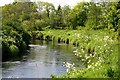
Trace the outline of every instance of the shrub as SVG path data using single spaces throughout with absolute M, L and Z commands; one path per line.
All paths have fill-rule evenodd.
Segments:
M 8 60 L 9 56 L 10 56 L 9 51 L 10 51 L 9 48 L 8 42 L 3 39 L 2 40 L 2 61 L 4 61 Z
M 21 47 L 19 49 L 21 53 L 24 53 L 26 51 L 27 47 L 26 43 L 23 41 L 21 43 Z
M 19 51 L 18 47 L 17 46 L 12 44 L 9 48 L 10 48 L 10 50 L 11 56 L 15 56 L 18 55 Z

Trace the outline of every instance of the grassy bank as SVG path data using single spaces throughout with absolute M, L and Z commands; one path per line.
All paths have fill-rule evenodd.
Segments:
M 85 69 L 72 69 L 72 66 L 71 69 L 65 74 L 67 75 L 59 76 L 53 76 L 51 77 L 64 78 L 79 78 L 77 77 L 86 78 L 101 78 L 114 77 L 118 77 L 118 44 L 118 33 L 111 30 L 89 30 L 83 29 L 81 30 L 57 30 L 41 31 L 40 34 L 38 34 L 37 33 L 36 38 L 41 39 L 41 38 L 47 40 L 56 40 L 60 43 L 63 43 L 61 42 L 68 44 L 78 46 L 78 48 L 74 51 L 73 52 L 78 58 L 79 60 L 83 62 L 86 67 Z M 40 32 L 36 32 L 38 33 Z

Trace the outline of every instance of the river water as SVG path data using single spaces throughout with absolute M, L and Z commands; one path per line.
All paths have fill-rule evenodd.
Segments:
M 67 67 L 63 66 L 65 65 L 64 62 L 74 63 L 76 64 L 78 68 L 84 68 L 84 67 L 81 62 L 77 59 L 73 52 L 76 48 L 76 47 L 68 45 L 63 43 L 59 44 L 54 42 L 55 43 L 51 42 L 48 42 L 36 40 L 37 41 L 33 41 L 30 45 L 29 44 L 30 48 L 27 53 L 26 55 L 25 55 L 20 59 L 14 61 L 10 61 L 4 62 L 2 64 L 2 77 L 5 78 L 50 78 L 51 76 L 51 74 L 58 75 L 56 76 L 62 75 L 66 73 Z

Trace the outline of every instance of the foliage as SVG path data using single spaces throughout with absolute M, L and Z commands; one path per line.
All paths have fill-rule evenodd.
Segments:
M 2 35 L 2 51 L 3 61 L 10 60 L 10 58 L 18 56 L 25 52 L 30 42 L 31 38 L 33 39 L 52 40 L 56 39 L 59 43 L 62 42 L 64 43 L 73 45 L 78 47 L 78 49 L 74 52 L 75 54 L 78 58 L 78 60 L 83 62 L 86 67 L 87 68 L 81 69 L 75 69 L 74 65 L 76 64 L 72 64 L 65 62 L 66 66 L 70 68 L 67 73 L 65 74 L 67 75 L 60 76 L 57 78 L 87 78 L 85 77 L 94 78 L 106 78 L 110 77 L 114 78 L 118 77 L 118 66 L 117 68 L 118 60 L 118 47 L 119 43 L 118 42 L 120 34 L 120 1 L 118 2 L 103 2 L 99 3 L 91 2 L 80 2 L 77 4 L 72 8 L 66 5 L 67 6 L 61 7 L 61 5 L 59 5 L 56 10 L 54 6 L 52 3 L 44 2 L 39 2 L 35 3 L 28 0 L 30 2 L 24 2 L 27 0 L 22 0 L 23 2 L 17 2 L 0 7 L 2 10 L 3 15 L 2 16 L 2 30 L 0 35 Z M 52 77 L 56 77 L 57 76 L 52 75 Z M 59 31 L 57 30 L 55 29 L 59 29 Z
M 75 68 L 76 64 L 71 64 L 67 62 L 65 62 L 66 66 L 70 68 L 66 74 L 67 75 L 59 76 L 54 76 L 52 77 L 63 78 L 87 78 L 85 77 L 94 78 L 103 78 L 114 77 L 114 78 L 118 77 L 118 43 L 119 45 L 117 37 L 118 33 L 116 32 L 103 29 L 104 30 L 86 30 L 86 28 L 82 28 L 82 30 L 62 30 L 56 31 L 58 30 L 41 31 L 42 34 L 43 32 L 44 39 L 46 35 L 47 36 L 55 37 L 55 38 L 57 41 L 60 37 L 60 42 L 64 41 L 66 42 L 68 38 L 70 40 L 69 44 L 72 44 L 79 47 L 74 52 L 74 53 L 78 58 L 78 60 L 83 62 L 83 64 L 87 67 L 82 69 L 77 69 Z
M 85 26 L 85 24 L 87 17 L 86 19 L 87 15 L 87 11 L 88 13 L 87 6 L 88 4 L 85 2 L 81 2 L 79 3 L 75 6 L 74 7 L 70 12 L 69 15 L 70 25 L 72 25 L 73 29 L 76 29 L 77 26 Z
M 10 45 L 10 52 L 12 56 L 14 56 L 18 55 L 19 50 L 17 46 L 13 45 Z
M 49 29 L 76 29 L 80 27 L 85 27 L 88 29 L 102 29 L 106 28 L 110 29 L 114 29 L 114 31 L 117 31 L 119 24 L 119 13 L 120 15 L 119 6 L 119 2 L 103 2 L 99 3 L 89 2 L 80 2 L 75 5 L 72 9 L 68 6 L 61 7 L 61 5 L 58 6 L 56 10 L 54 6 L 52 3 L 45 2 L 41 2 L 41 1 L 36 3 L 30 2 L 26 3 L 18 2 L 14 2 L 13 4 L 9 4 L 5 6 L 1 7 L 3 8 L 3 13 L 6 13 L 4 14 L 3 15 L 4 19 L 3 19 L 2 23 L 9 26 L 13 26 L 16 30 L 20 27 L 17 26 L 20 26 L 24 28 L 29 31 L 43 30 L 47 28 L 46 27 L 50 26 Z
M 26 48 L 27 46 L 30 42 L 30 35 L 28 31 L 31 30 L 27 28 L 23 28 L 29 25 L 27 24 L 28 25 L 24 24 L 21 24 L 24 22 L 28 20 L 29 22 L 30 18 L 30 14 L 27 12 L 35 12 L 36 10 L 35 11 L 35 7 L 34 3 L 30 2 L 29 4 L 29 2 L 25 4 L 26 3 L 18 2 L 14 2 L 13 4 L 9 4 L 4 6 L 2 6 L 2 12 L 5 13 L 1 16 L 3 17 L 2 20 L 2 57 L 3 55 L 2 61 L 10 60 L 10 58 L 18 56 L 19 53 L 20 55 L 25 52 L 27 48 Z M 29 7 L 30 6 L 32 7 Z

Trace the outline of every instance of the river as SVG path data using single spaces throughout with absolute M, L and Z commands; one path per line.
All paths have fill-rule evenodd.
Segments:
M 26 55 L 25 55 L 20 59 L 14 61 L 10 61 L 4 62 L 2 64 L 2 77 L 5 78 L 50 78 L 52 73 L 53 74 L 58 76 L 60 75 L 64 75 L 66 73 L 67 67 L 63 66 L 65 65 L 64 62 L 74 63 L 76 64 L 78 68 L 84 68 L 84 67 L 81 62 L 77 59 L 73 52 L 76 48 L 77 47 L 72 46 L 62 43 L 59 44 L 57 43 L 35 40 L 37 41 L 33 41 L 29 46 L 30 46 L 30 49 L 28 50 Z

